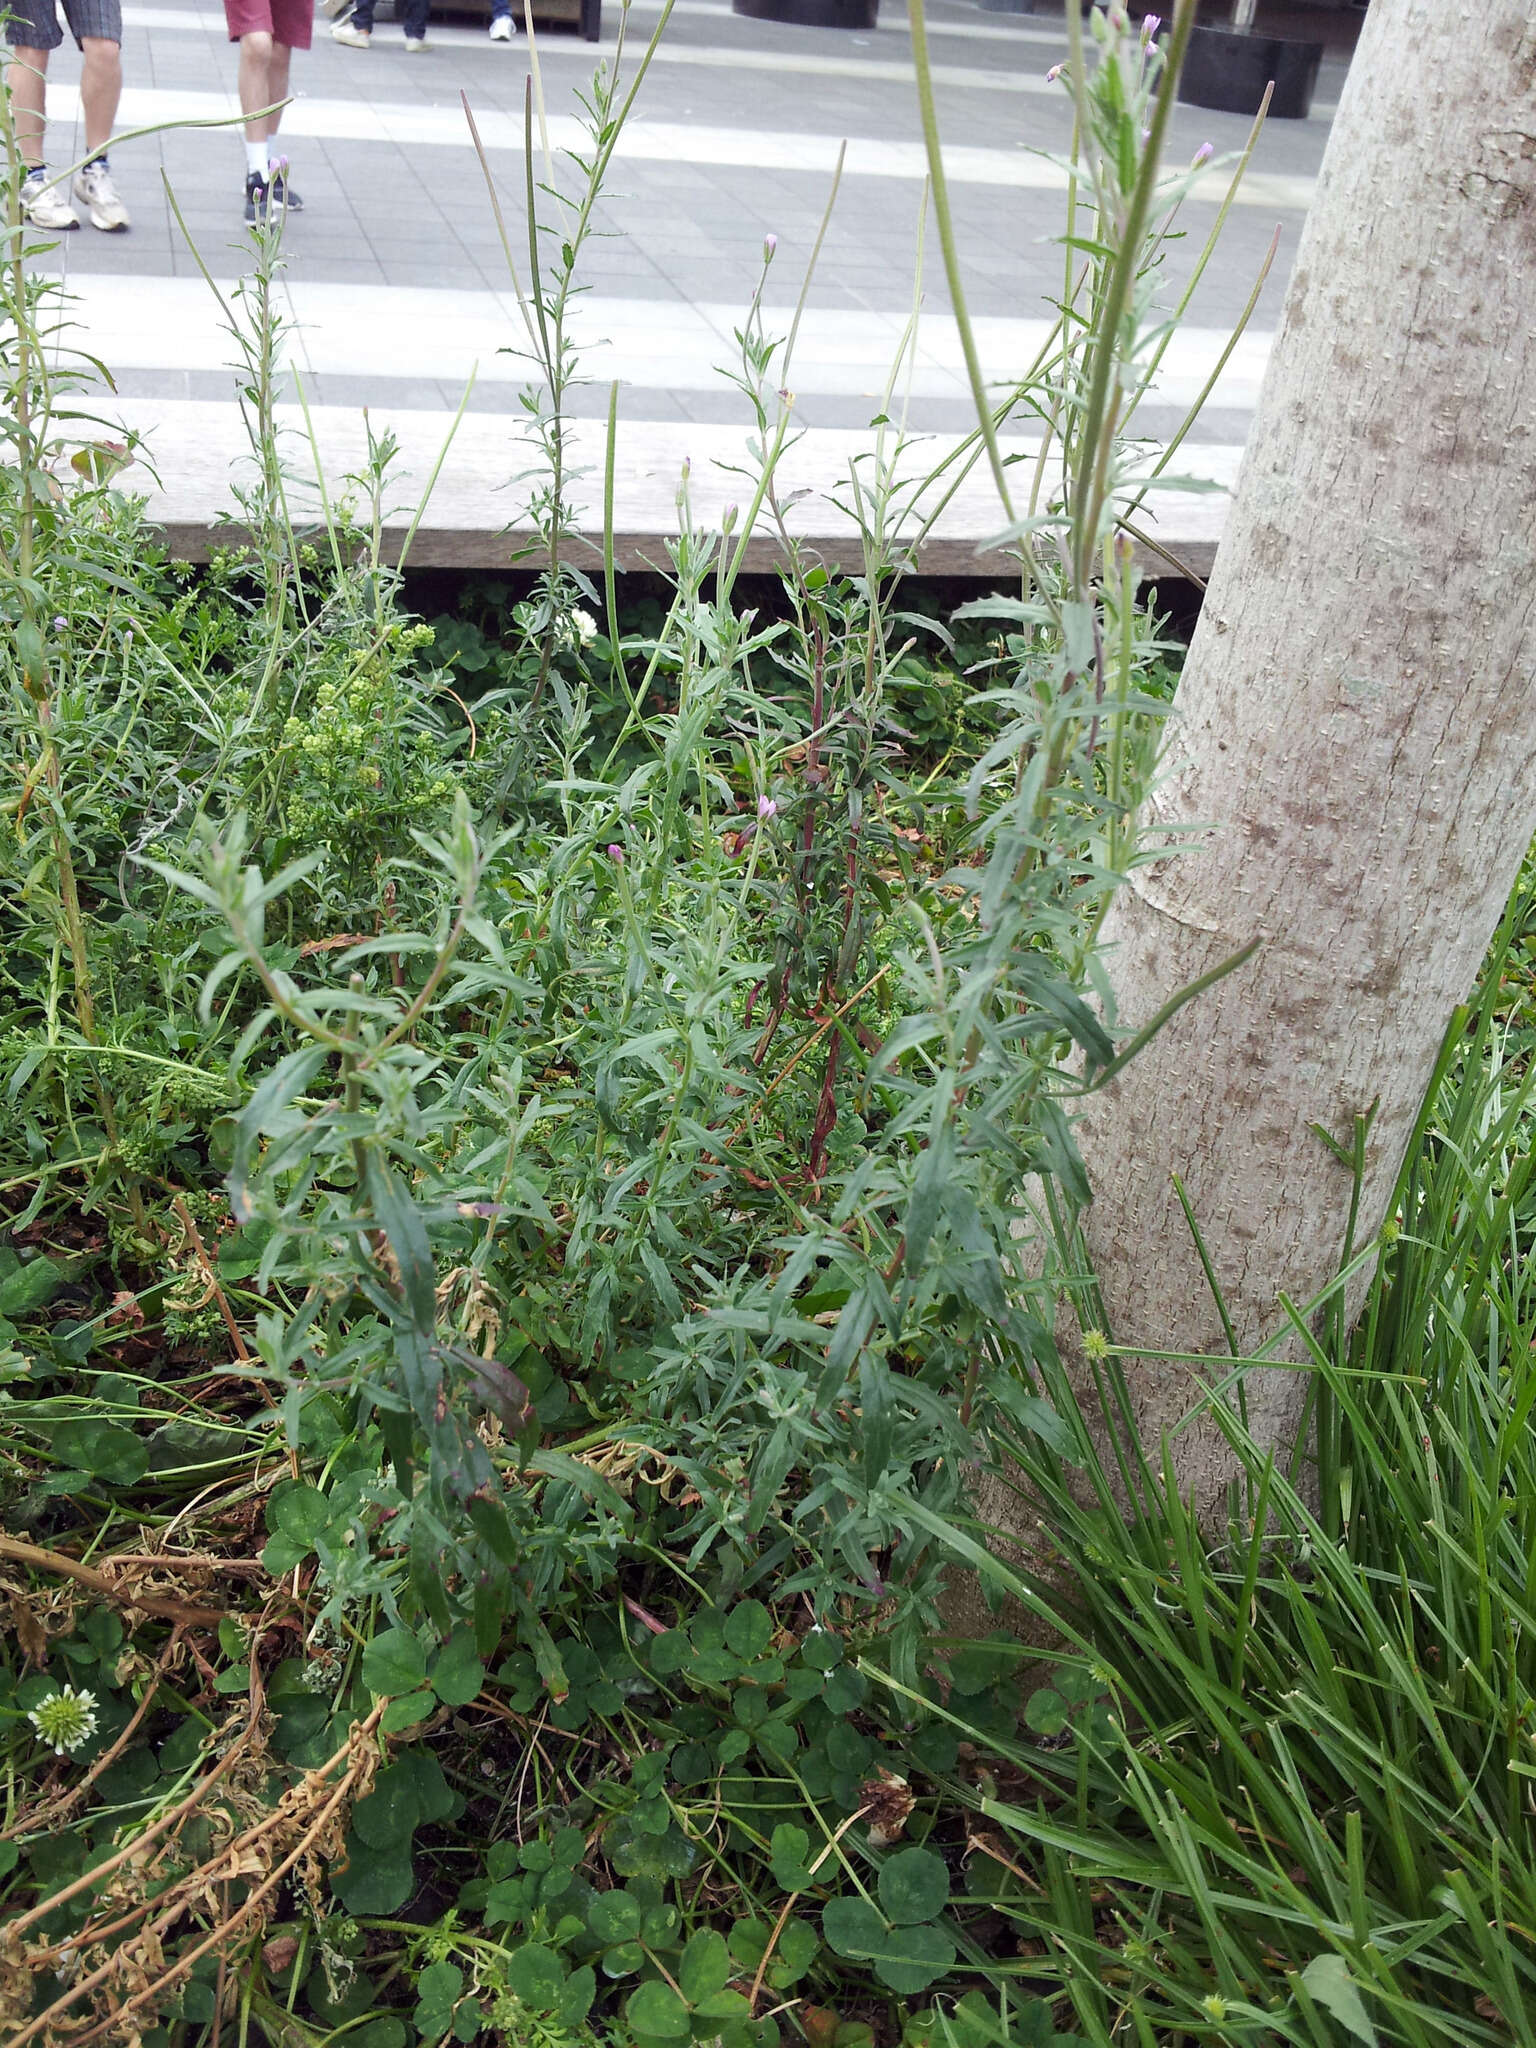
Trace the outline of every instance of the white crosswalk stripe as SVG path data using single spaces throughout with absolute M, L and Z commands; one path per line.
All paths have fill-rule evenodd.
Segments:
M 634 118 L 626 126 L 616 146 L 615 160 L 755 168 L 830 175 L 844 139 L 831 134 L 772 131 Z M 461 107 L 300 97 L 284 112 L 283 136 L 323 140 L 385 141 L 409 148 L 474 148 Z M 944 164 L 949 183 L 1042 191 L 1064 191 L 1070 181 L 1064 167 L 1020 143 L 1015 150 L 961 145 L 944 148 Z M 118 130 L 177 123 L 217 122 L 238 116 L 233 90 L 216 92 L 130 86 L 123 94 Z M 922 182 L 928 175 L 927 157 L 920 141 L 853 136 L 847 139 L 845 175 Z M 1241 206 L 1298 210 L 1309 205 L 1316 182 L 1311 178 L 1250 171 L 1236 197 Z M 522 115 L 488 109 L 475 115 L 483 143 L 490 151 L 523 150 Z M 574 117 L 552 114 L 547 123 L 550 146 L 556 150 L 581 149 L 589 138 Z M 50 87 L 50 118 L 67 122 L 79 112 L 76 90 L 63 84 Z M 1203 175 L 1191 196 L 1198 203 L 1217 203 L 1225 196 L 1227 179 L 1218 173 Z
M 305 374 L 429 378 L 460 387 L 472 376 L 495 385 L 528 382 L 529 365 L 506 351 L 526 346 L 526 332 L 514 292 L 367 286 L 288 280 L 282 288 L 293 324 L 290 358 Z M 593 296 L 576 300 L 569 317 L 588 379 L 646 390 L 724 390 L 720 369 L 737 359 L 732 337 L 742 318 L 736 305 Z M 230 363 L 231 343 L 215 296 L 201 279 L 88 275 L 69 282 L 76 320 L 85 343 L 119 370 L 214 371 Z M 884 389 L 907 323 L 896 313 L 829 311 L 812 307 L 803 314 L 791 369 L 775 368 L 802 395 L 878 396 Z M 916 398 L 968 398 L 959 333 L 952 317 L 934 314 L 921 320 L 914 368 L 900 385 Z M 1227 341 L 1221 331 L 1190 327 L 1180 331 L 1166 359 L 1155 393 L 1164 405 L 1188 406 L 1205 386 Z M 1039 320 L 980 318 L 973 325 L 985 373 L 1001 384 L 1029 364 L 1048 340 L 1048 324 Z M 1211 402 L 1230 409 L 1252 409 L 1268 355 L 1269 335 L 1249 333 L 1237 344 Z M 768 331 L 787 332 L 793 309 L 768 311 Z

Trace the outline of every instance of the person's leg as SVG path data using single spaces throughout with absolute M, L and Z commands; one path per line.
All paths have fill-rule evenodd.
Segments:
M 425 47 L 430 0 L 404 0 L 402 15 L 403 34 L 408 45 L 414 47 Z
M 282 115 L 281 103 L 288 98 L 291 63 L 291 47 L 280 40 L 274 39 L 271 46 L 267 78 L 269 103 L 275 109 L 266 119 L 266 140 L 270 145 L 277 135 Z M 268 156 L 270 163 L 274 153 L 269 145 Z
M 278 136 L 281 123 L 281 104 L 289 97 L 291 62 L 294 49 L 309 50 L 312 41 L 315 0 L 268 0 L 272 33 L 267 73 L 268 104 L 276 109 L 265 118 L 266 151 L 265 202 L 267 208 L 280 214 L 303 211 L 303 200 L 289 185 L 287 160 L 280 150 Z M 373 0 L 365 0 L 371 12 Z
M 131 218 L 113 183 L 107 150 L 116 119 L 122 84 L 120 42 L 112 34 L 80 33 L 82 54 L 81 99 L 88 159 L 74 175 L 74 197 L 85 206 L 92 226 L 107 233 L 128 229 Z M 86 5 L 69 8 L 72 18 L 89 10 L 92 29 L 121 30 L 116 0 L 86 0 Z
M 490 39 L 497 41 L 510 41 L 516 33 L 516 25 L 512 17 L 510 0 L 491 0 L 491 17 L 489 25 Z
M 49 53 L 48 49 L 18 45 L 14 46 L 6 77 L 10 93 L 19 154 L 23 165 L 29 168 L 41 166 L 44 161 L 46 71 Z
M 274 44 L 272 34 L 266 30 L 251 30 L 240 36 L 237 85 L 241 109 L 245 116 L 244 133 L 247 146 L 261 145 L 263 164 L 268 130 L 267 108 L 271 105 L 269 78 Z
M 46 231 L 67 231 L 80 225 L 61 186 L 47 182 L 44 165 L 46 72 L 49 54 L 63 38 L 50 0 L 45 9 L 26 0 L 12 0 L 10 33 L 16 37 L 5 79 L 11 95 L 19 155 L 25 172 L 20 197 L 22 214 L 33 227 Z
M 80 90 L 87 154 L 94 157 L 101 153 L 112 135 L 121 95 L 122 83 L 121 53 L 119 43 L 96 36 L 85 36 L 81 43 L 83 57 Z

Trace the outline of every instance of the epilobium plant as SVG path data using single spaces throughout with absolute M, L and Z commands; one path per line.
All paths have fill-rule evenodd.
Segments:
M 626 608 L 607 530 L 600 590 L 576 557 L 567 418 L 580 253 L 638 76 L 598 75 L 581 160 L 537 178 L 531 101 L 525 340 L 536 356 L 538 578 L 428 629 L 382 554 L 391 446 L 316 513 L 272 433 L 275 244 L 230 310 L 255 444 L 247 529 L 199 578 L 160 562 L 109 477 L 45 495 L 9 470 L 0 544 L 33 533 L 30 579 L 5 600 L 44 646 L 46 698 L 25 632 L 0 647 L 8 744 L 23 780 L 0 850 L 7 1035 L 0 1119 L 13 1242 L 0 1249 L 0 1338 L 17 1343 L 6 1515 L 80 1562 L 133 1529 L 131 1609 L 180 1625 L 155 1672 L 101 1619 L 59 1651 L 108 1732 L 153 1725 L 171 1760 L 141 1785 L 133 1740 L 66 1816 L 81 1915 L 101 1798 L 129 1839 L 216 1792 L 222 1763 L 274 1824 L 253 1854 L 299 1929 L 261 1941 L 244 1967 L 253 2025 L 345 2027 L 343 1977 L 416 1982 L 415 2036 L 666 2039 L 716 2023 L 729 2048 L 767 2044 L 770 2006 L 815 1969 L 832 1998 L 846 1969 L 884 2000 L 925 1994 L 959 1951 L 949 1874 L 912 1789 L 943 1752 L 884 1788 L 880 1840 L 853 1833 L 886 1754 L 868 1722 L 876 1670 L 927 1716 L 936 1586 L 968 1466 L 1004 1430 L 1070 1460 L 1082 1447 L 1051 1397 L 1050 1297 L 1031 1260 L 1030 1179 L 1078 1187 L 1069 1102 L 1122 1058 L 1091 1004 L 1101 906 L 1138 856 L 1129 821 L 1165 702 L 1123 527 L 1154 465 L 1120 445 L 1156 351 L 1157 249 L 1180 184 L 1155 170 L 1168 77 L 1118 14 L 1076 61 L 1096 108 L 1078 178 L 1098 255 L 1071 249 L 1057 339 L 935 478 L 901 420 L 910 328 L 868 453 L 847 480 L 858 545 L 838 565 L 795 542 L 779 465 L 795 434 L 792 343 L 749 307 L 731 373 L 756 413 L 737 507 L 705 531 L 682 477 L 665 602 Z M 910 580 L 923 519 L 1014 409 L 1045 422 L 1055 454 L 1000 512 L 1019 580 L 979 618 L 923 615 Z M 410 1919 L 415 1831 L 455 1827 L 467 1796 L 474 1847 L 453 1927 Z M 699 1884 L 725 1857 L 764 1898 L 722 1932 Z M 235 1953 L 201 1918 L 230 1887 L 192 1861 L 179 1933 Z M 46 1889 L 52 1791 L 27 1792 L 25 1886 Z M 304 1849 L 274 1849 L 293 1802 L 346 1783 Z M 747 547 L 778 536 L 779 589 L 746 593 Z M 161 1584 L 172 1557 L 220 1590 L 180 1597 Z M 225 1693 L 248 1711 L 258 1758 L 221 1719 Z M 210 1724 L 217 1758 L 188 1786 Z

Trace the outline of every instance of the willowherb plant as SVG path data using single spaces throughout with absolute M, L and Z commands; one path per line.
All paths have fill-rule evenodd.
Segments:
M 534 108 L 528 111 L 530 262 L 524 337 L 536 354 L 543 569 L 493 693 L 445 712 L 380 542 L 391 449 L 380 442 L 357 489 L 308 528 L 291 517 L 291 465 L 272 448 L 274 243 L 263 241 L 235 319 L 258 456 L 252 551 L 135 611 L 129 717 L 152 746 L 166 792 L 202 791 L 199 832 L 180 794 L 145 797 L 109 838 L 119 897 L 158 982 L 116 974 L 112 1059 L 144 1062 L 141 1020 L 164 1007 L 162 1064 L 195 1049 L 209 1100 L 174 1120 L 159 1086 L 133 1134 L 154 1199 L 227 1167 L 251 1283 L 244 1300 L 303 1491 L 274 1502 L 284 1541 L 317 1558 L 328 1620 L 383 1611 L 493 1635 L 509 1609 L 549 1663 L 547 1613 L 614 1572 L 641 1524 L 718 1590 L 775 1589 L 833 1618 L 886 1613 L 895 1659 L 914 1672 L 939 1562 L 917 1510 L 952 1511 L 966 1465 L 998 1418 L 1070 1447 L 1047 1397 L 1049 1306 L 1021 1245 L 1030 1175 L 1076 1185 L 1068 1100 L 1122 1057 L 1090 1006 L 1097 915 L 1136 854 L 1127 823 L 1162 704 L 1141 687 L 1158 646 L 1113 522 L 1138 487 L 1119 465 L 1120 398 L 1087 430 L 1101 364 L 1115 394 L 1144 377 L 1152 297 L 1138 285 L 1120 319 L 1106 270 L 1009 403 L 1070 421 L 1064 481 L 1017 541 L 1021 595 L 1001 601 L 967 736 L 933 762 L 892 707 L 901 662 L 948 631 L 897 609 L 917 536 L 1006 409 L 928 476 L 889 396 L 871 457 L 848 480 L 861 537 L 852 572 L 810 558 L 792 536 L 778 468 L 795 432 L 784 347 L 750 308 L 734 375 L 758 413 L 738 515 L 702 533 L 681 490 L 670 603 L 645 643 L 621 631 L 610 526 L 601 597 L 575 566 L 565 399 L 580 368 L 569 329 L 581 248 L 647 57 L 632 80 L 598 73 L 575 194 L 534 175 Z M 1126 192 L 1157 189 L 1155 107 L 1119 185 L 1116 262 L 1149 276 L 1165 220 L 1140 230 Z M 739 600 L 747 545 L 764 533 L 782 542 L 781 597 L 771 618 Z M 601 1468 L 645 1455 L 672 1476 L 655 1497 L 610 1489 Z M 1119 23 L 1102 48 L 1146 100 L 1156 67 Z M 183 1236 L 143 1213 L 141 1259 Z M 197 999 L 213 932 L 237 941 Z M 616 715 L 601 729 L 592 708 L 600 682 Z

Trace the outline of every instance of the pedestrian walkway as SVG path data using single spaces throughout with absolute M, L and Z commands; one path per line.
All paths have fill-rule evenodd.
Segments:
M 701 507 L 741 489 L 709 463 L 739 455 L 749 413 L 720 372 L 761 275 L 765 236 L 778 240 L 764 291 L 770 329 L 787 330 L 844 142 L 845 169 L 790 367 L 803 473 L 821 509 L 798 508 L 804 531 L 835 540 L 836 510 L 824 500 L 881 401 L 905 324 L 921 298 L 919 342 L 901 391 L 911 429 L 944 441 L 970 430 L 971 404 L 932 227 L 916 277 L 926 170 L 903 12 L 862 36 L 739 19 L 719 0 L 679 0 L 616 156 L 583 269 L 588 291 L 575 321 L 587 379 L 571 409 L 589 422 L 606 416 L 610 382 L 620 384 L 622 528 L 651 550 L 675 509 L 676 466 L 687 453 Z M 313 53 L 297 58 L 284 135 L 306 209 L 286 226 L 283 305 L 294 326 L 289 355 L 329 462 L 354 458 L 362 443 L 361 408 L 394 430 L 423 479 L 468 385 L 471 393 L 416 559 L 505 560 L 517 495 L 494 487 L 518 469 L 522 319 L 459 94 L 471 105 L 525 273 L 523 135 L 530 56 L 536 56 L 545 124 L 534 123 L 539 174 L 582 140 L 576 97 L 597 62 L 615 62 L 618 9 L 608 0 L 600 44 L 552 31 L 499 46 L 468 21 L 433 22 L 430 51 L 407 60 L 397 30 L 383 22 L 365 53 L 333 45 L 321 20 Z M 229 340 L 186 237 L 225 286 L 246 267 L 238 132 L 181 125 L 114 150 L 114 172 L 135 216 L 129 235 L 73 234 L 56 258 L 78 300 L 84 344 L 113 368 L 123 423 L 152 433 L 160 482 L 153 508 L 191 551 L 238 454 Z M 1070 107 L 1044 75 L 1067 49 L 1060 17 L 989 15 L 967 0 L 930 0 L 930 35 L 964 286 L 988 376 L 1006 381 L 1033 357 L 1062 274 L 1059 235 Z M 1144 424 L 1166 434 L 1205 382 L 1278 224 L 1283 247 L 1252 322 L 1179 466 L 1225 480 L 1233 474 L 1346 60 L 1330 55 L 1310 121 L 1271 124 Z M 220 120 L 235 112 L 233 56 L 218 9 L 167 3 L 125 7 L 123 128 Z M 931 562 L 965 556 L 999 523 L 996 500 L 979 480 L 935 529 Z M 1173 122 L 1172 160 L 1239 146 L 1245 121 L 1180 107 Z M 1170 295 L 1186 271 L 1226 183 L 1214 169 L 1202 181 L 1168 261 Z M 1158 507 L 1207 562 L 1219 527 L 1219 501 L 1186 496 Z M 659 0 L 630 0 L 625 70 L 659 17 Z M 75 112 L 63 52 L 49 110 L 64 125 Z

